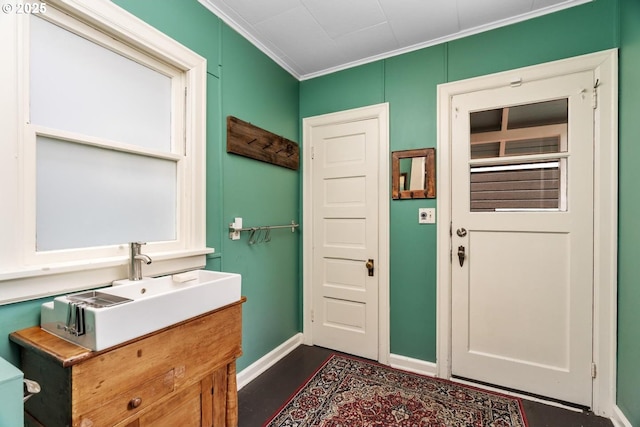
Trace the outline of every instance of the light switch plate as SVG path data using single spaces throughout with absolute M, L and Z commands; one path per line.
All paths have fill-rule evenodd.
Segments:
M 435 223 L 435 208 L 419 208 L 419 217 L 418 215 L 419 224 L 431 224 Z

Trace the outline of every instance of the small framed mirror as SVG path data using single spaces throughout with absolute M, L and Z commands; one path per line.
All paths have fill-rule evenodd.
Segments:
M 392 199 L 411 199 L 436 198 L 435 167 L 435 148 L 420 149 L 397 151 L 392 152 Z

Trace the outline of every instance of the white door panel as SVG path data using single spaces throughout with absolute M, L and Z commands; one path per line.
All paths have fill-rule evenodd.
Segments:
M 312 272 L 313 340 L 314 344 L 374 359 L 378 359 L 378 275 L 369 276 L 366 264 L 368 259 L 378 259 L 378 173 L 379 125 L 377 119 L 368 119 L 313 128 L 311 140 L 313 152 L 312 177 L 313 209 L 313 263 Z
M 583 405 L 591 406 L 592 388 L 591 368 L 592 356 L 593 247 L 593 112 L 588 90 L 595 83 L 592 71 L 524 83 L 519 87 L 505 87 L 458 95 L 453 98 L 452 169 L 452 374 Z M 514 120 L 520 105 L 542 106 L 542 116 L 556 104 L 540 102 L 565 99 L 568 122 L 562 138 L 558 137 L 556 148 L 547 149 L 541 138 L 533 137 L 529 139 L 539 152 L 518 154 L 524 143 L 513 144 L 515 155 L 506 154 L 504 141 L 495 156 L 486 151 L 474 158 L 470 148 L 473 143 L 470 134 L 472 113 L 501 114 L 502 128 L 495 132 L 497 144 L 486 148 L 497 152 L 500 135 L 520 135 L 507 128 L 506 120 Z M 490 184 L 474 184 L 479 170 L 504 165 L 515 165 L 508 178 L 494 178 Z M 542 162 L 553 162 L 554 180 L 521 178 L 521 171 L 533 165 L 534 173 L 542 176 Z M 459 265 L 458 251 L 464 249 L 464 266 Z M 457 230 L 463 228 L 467 231 L 458 235 Z
M 469 352 L 516 360 L 529 364 L 568 369 L 569 317 L 564 310 L 569 304 L 570 277 L 568 268 L 569 234 L 550 233 L 484 232 L 472 232 L 469 241 L 470 252 L 474 256 L 469 261 L 469 274 L 473 279 L 469 300 L 474 302 L 469 308 Z M 503 323 L 505 319 L 518 319 L 518 321 Z M 527 263 L 520 262 L 520 257 L 526 257 Z M 565 315 L 551 316 L 550 313 L 562 313 Z M 528 338 L 524 340 L 513 339 L 520 336 Z

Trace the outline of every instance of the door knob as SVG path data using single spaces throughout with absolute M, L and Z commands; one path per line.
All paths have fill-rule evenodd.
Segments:
M 458 254 L 459 262 L 461 267 L 463 266 L 466 255 L 464 246 L 459 246 L 458 250 Z
M 365 265 L 368 270 L 368 275 L 370 276 L 374 276 L 374 260 L 369 258 Z

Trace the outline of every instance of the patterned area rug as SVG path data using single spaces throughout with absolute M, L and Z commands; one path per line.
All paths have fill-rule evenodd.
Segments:
M 398 370 L 372 362 L 344 356 L 333 355 L 324 364 L 272 418 L 264 427 L 489 427 L 526 427 L 527 423 L 522 408 L 520 399 L 468 387 L 447 381 Z

